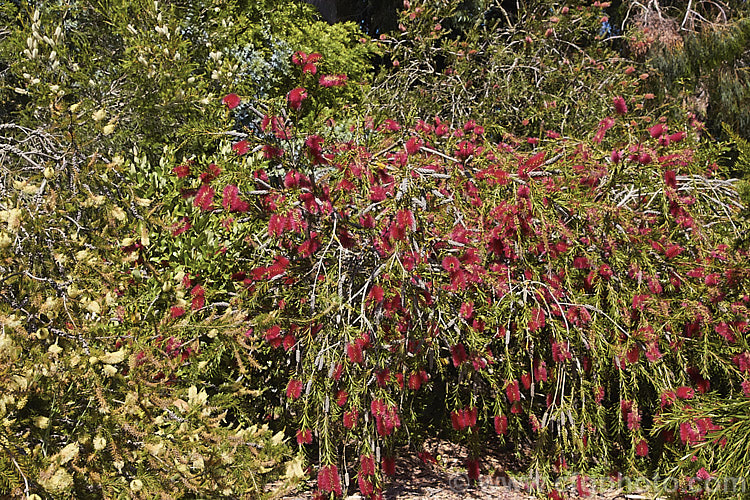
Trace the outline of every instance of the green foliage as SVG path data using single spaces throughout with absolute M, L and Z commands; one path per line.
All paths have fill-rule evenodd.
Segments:
M 599 32 L 606 13 L 603 8 L 574 3 L 563 5 L 543 3 L 524 4 L 512 20 L 509 14 L 486 20 L 480 17 L 474 29 L 454 27 L 461 15 L 456 2 L 411 2 L 411 6 L 402 13 L 403 32 L 381 41 L 387 46 L 394 68 L 385 68 L 373 89 L 373 113 L 383 113 L 409 124 L 420 117 L 443 115 L 454 127 L 472 118 L 486 127 L 491 135 L 498 137 L 508 134 L 545 138 L 549 130 L 564 135 L 574 135 L 581 129 L 591 130 L 611 109 L 612 97 L 623 94 L 630 106 L 642 106 L 654 117 L 665 112 L 647 98 L 641 75 L 644 69 L 637 70 L 615 52 L 610 42 L 600 40 Z
M 677 11 L 674 19 L 641 6 L 642 11 L 630 28 L 628 35 L 629 45 L 634 55 L 643 59 L 660 74 L 657 93 L 665 89 L 675 96 L 681 96 L 697 115 L 706 120 L 712 132 L 720 135 L 722 123 L 727 123 L 743 137 L 747 139 L 750 128 L 750 116 L 748 112 L 750 100 L 750 80 L 746 66 L 750 36 L 750 18 L 746 5 L 735 5 L 733 9 L 716 12 L 700 13 L 701 7 L 681 13 Z

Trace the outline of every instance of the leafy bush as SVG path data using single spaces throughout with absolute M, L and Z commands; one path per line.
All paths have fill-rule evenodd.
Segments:
M 698 125 L 642 117 L 617 95 L 599 125 L 577 137 L 548 136 L 543 142 L 516 139 L 498 144 L 488 140 L 483 127 L 472 121 L 454 129 L 438 118 L 406 128 L 390 118 L 378 123 L 367 117 L 344 130 L 322 125 L 317 105 L 331 89 L 310 82 L 289 90 L 286 102 L 267 108 L 257 134 L 242 140 L 221 148 L 222 156 L 175 166 L 178 190 L 184 196 L 175 238 L 194 242 L 206 234 L 205 252 L 223 259 L 185 264 L 201 281 L 190 281 L 193 314 L 202 315 L 203 301 L 238 300 L 246 310 L 247 337 L 267 344 L 252 357 L 271 369 L 266 396 L 283 422 L 296 421 L 296 441 L 319 459 L 318 492 L 339 494 L 348 486 L 342 456 L 359 456 L 357 482 L 363 495 L 380 494 L 383 474 L 392 474 L 395 445 L 401 428 L 422 439 L 438 431 L 470 445 L 467 467 L 471 478 L 479 477 L 481 444 L 496 432 L 502 442 L 517 443 L 528 437 L 534 444 L 532 468 L 548 479 L 568 465 L 583 470 L 612 467 L 625 473 L 665 471 L 687 447 L 706 440 L 705 431 L 689 438 L 672 436 L 671 406 L 692 398 L 731 397 L 744 389 L 748 291 L 747 250 L 730 246 L 742 234 L 737 193 L 715 162 L 722 148 L 698 143 Z M 685 466 L 693 476 L 710 462 L 700 459 Z M 238 101 L 229 95 L 224 101 L 232 108 Z M 294 56 L 302 67 L 309 54 Z

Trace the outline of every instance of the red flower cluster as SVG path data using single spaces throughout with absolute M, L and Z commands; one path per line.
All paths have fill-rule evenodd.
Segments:
M 342 489 L 341 482 L 337 467 L 334 465 L 326 465 L 319 470 L 317 477 L 318 489 L 325 492 L 334 493 L 338 496 L 342 496 Z
M 287 100 L 290 108 L 296 111 L 301 110 L 302 105 L 302 101 L 308 97 L 308 94 L 305 88 L 299 87 L 291 90 L 287 95 Z
M 400 427 L 401 423 L 395 407 L 386 405 L 382 400 L 377 399 L 372 401 L 371 406 L 371 413 L 375 418 L 377 431 L 380 436 L 387 436 L 393 433 L 394 429 Z
M 471 407 L 458 410 L 451 413 L 451 420 L 454 429 L 459 431 L 467 428 L 471 428 L 475 426 L 477 421 L 477 407 Z
M 292 57 L 292 60 L 294 64 L 302 67 L 302 71 L 304 75 L 304 73 L 315 74 L 317 71 L 316 63 L 322 60 L 322 55 L 318 53 L 307 54 L 301 51 L 299 52 L 295 52 Z
M 287 387 L 286 394 L 288 398 L 294 399 L 298 399 L 301 395 L 303 384 L 301 380 L 295 379 L 290 379 Z
M 246 201 L 239 199 L 239 190 L 237 186 L 232 184 L 229 184 L 224 188 L 222 205 L 225 210 L 236 212 L 245 212 L 249 209 L 249 205 Z
M 310 429 L 302 429 L 297 431 L 296 436 L 297 443 L 301 445 L 304 444 L 312 444 L 312 433 Z
M 230 93 L 223 98 L 222 101 L 230 110 L 235 108 L 241 103 L 241 99 L 238 95 L 234 93 Z

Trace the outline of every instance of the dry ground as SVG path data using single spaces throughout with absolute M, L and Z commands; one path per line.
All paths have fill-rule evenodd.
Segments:
M 433 455 L 442 457 L 438 464 L 424 462 L 413 452 L 403 452 L 396 460 L 396 476 L 390 480 L 384 492 L 385 498 L 396 500 L 415 500 L 419 499 L 452 500 L 464 499 L 483 500 L 497 499 L 502 500 L 530 500 L 538 498 L 529 494 L 522 484 L 511 479 L 504 471 L 518 470 L 518 461 L 516 457 L 506 452 L 490 451 L 482 457 L 482 476 L 477 486 L 469 486 L 462 461 L 466 454 L 466 450 L 452 443 L 434 441 L 427 443 L 426 447 Z M 586 498 L 592 500 L 632 500 L 654 498 L 644 495 L 624 494 L 620 489 L 608 488 L 604 491 L 593 491 Z M 308 491 L 301 490 L 290 495 L 284 496 L 282 500 L 311 500 L 314 483 L 310 481 Z M 360 500 L 361 498 L 356 492 L 356 479 L 352 472 L 351 495 L 348 500 Z M 579 498 L 574 487 L 566 491 L 566 498 Z

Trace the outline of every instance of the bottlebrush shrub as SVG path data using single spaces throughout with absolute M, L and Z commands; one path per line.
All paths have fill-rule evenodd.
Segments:
M 269 108 L 259 127 L 267 134 L 247 138 L 228 146 L 215 159 L 174 165 L 175 188 L 183 194 L 171 239 L 189 242 L 208 234 L 198 252 L 210 256 L 211 265 L 199 268 L 185 255 L 182 295 L 175 295 L 173 317 L 207 318 L 212 308 L 236 307 L 244 315 L 245 335 L 201 339 L 207 346 L 220 345 L 247 368 L 247 384 L 259 383 L 248 360 L 271 369 L 261 373 L 272 418 L 278 418 L 303 449 L 319 460 L 318 489 L 322 496 L 354 489 L 354 476 L 363 495 L 379 496 L 385 475 L 393 474 L 395 446 L 401 435 L 441 432 L 469 446 L 470 476 L 481 474 L 481 443 L 492 438 L 508 444 L 535 443 L 531 467 L 549 479 L 567 465 L 583 470 L 596 465 L 625 472 L 667 470 L 675 456 L 659 426 L 667 399 L 739 398 L 747 346 L 748 284 L 747 249 L 732 246 L 745 227 L 736 191 L 714 162 L 720 147 L 699 142 L 690 124 L 652 121 L 611 105 L 597 128 L 582 129 L 579 137 L 551 137 L 538 149 L 514 137 L 500 143 L 487 140 L 482 126 L 471 121 L 453 129 L 437 117 L 408 126 L 392 119 L 354 123 L 342 140 L 303 106 L 327 88 L 310 85 L 291 89 L 283 108 Z M 260 350 L 239 349 L 246 341 L 264 343 Z M 354 465 L 342 457 L 359 457 Z

